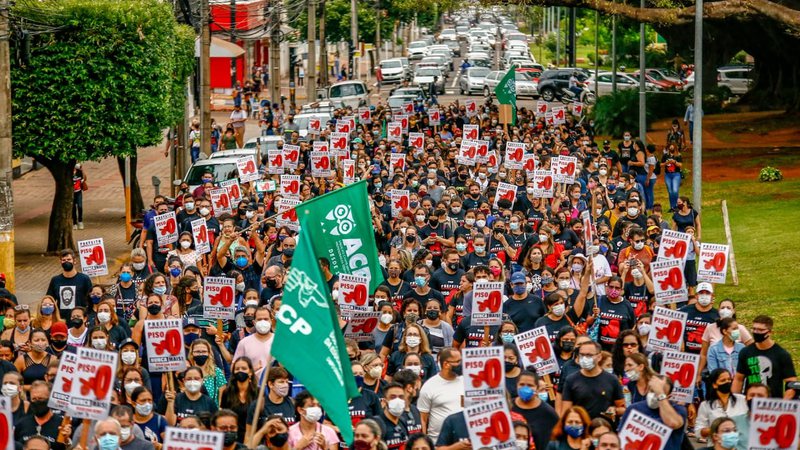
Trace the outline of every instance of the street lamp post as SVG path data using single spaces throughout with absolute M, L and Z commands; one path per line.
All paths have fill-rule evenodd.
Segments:
M 646 87 L 645 72 L 646 68 L 645 51 L 646 41 L 645 26 L 644 22 L 640 22 L 640 48 L 639 55 L 640 59 L 639 64 L 639 136 L 643 144 L 647 145 L 646 128 Z M 640 6 L 643 10 L 645 7 L 645 0 L 640 0 Z
M 695 79 L 694 88 L 693 111 L 694 116 L 692 140 L 693 146 L 693 162 L 692 166 L 693 170 L 692 178 L 693 184 L 693 204 L 699 213 L 702 208 L 702 126 L 703 116 L 702 107 L 703 83 L 703 0 L 696 0 L 695 23 L 695 32 L 694 73 Z

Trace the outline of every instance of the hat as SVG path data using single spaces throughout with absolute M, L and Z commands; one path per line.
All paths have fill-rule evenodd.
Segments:
M 362 139 L 360 138 L 356 138 L 352 141 L 354 144 L 359 143 L 363 143 Z
M 513 273 L 511 277 L 511 283 L 513 284 L 522 283 L 526 283 L 526 278 L 523 272 L 519 271 L 514 273 Z
M 120 342 L 117 346 L 118 349 L 120 349 L 127 345 L 133 345 L 138 352 L 139 348 L 139 344 L 131 338 L 127 338 Z M 52 330 L 51 333 L 52 335 Z
M 585 265 L 585 263 L 589 260 L 588 259 L 584 254 L 580 253 L 577 253 L 570 256 L 569 256 L 568 260 L 568 264 L 572 264 L 572 263 L 575 259 L 579 259 L 583 261 Z
M 51 337 L 55 337 L 56 335 L 60 335 L 64 337 L 68 336 L 67 335 L 67 327 L 65 323 L 63 322 L 57 322 L 52 325 L 50 329 L 50 333 Z
M 610 145 L 610 141 L 608 140 L 604 140 L 603 143 L 603 145 Z
M 712 284 L 707 282 L 701 282 L 697 287 L 697 293 L 701 292 L 706 291 L 713 294 L 714 293 L 714 289 Z
M 194 327 L 201 328 L 196 319 L 194 318 L 184 318 L 183 321 L 183 327 L 184 329 L 188 327 Z
M 651 226 L 647 228 L 647 233 L 651 233 L 650 232 L 655 230 L 659 230 L 661 229 L 657 226 Z

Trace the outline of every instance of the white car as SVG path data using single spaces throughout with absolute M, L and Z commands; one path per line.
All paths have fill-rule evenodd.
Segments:
M 515 72 L 515 86 L 516 96 L 518 97 L 528 96 L 532 98 L 538 97 L 537 83 L 530 78 L 526 73 L 520 72 Z M 492 96 L 496 87 L 507 73 L 506 69 L 499 71 L 493 71 L 488 74 L 484 80 L 484 87 L 483 92 L 485 96 Z
M 612 93 L 613 78 L 614 74 L 611 72 L 599 72 L 597 79 L 597 87 L 595 87 L 595 79 L 593 74 L 584 82 L 588 88 L 599 96 L 607 95 Z M 630 89 L 639 89 L 639 81 L 627 74 L 623 73 L 617 73 L 616 76 L 617 89 L 621 90 Z M 648 82 L 645 87 L 648 91 L 656 90 L 656 86 Z
M 457 39 L 457 33 L 455 29 L 443 29 L 439 36 L 439 40 L 442 41 L 449 39 L 453 39 L 453 40 Z
M 428 45 L 427 41 L 412 41 L 408 46 L 406 56 L 411 60 L 417 60 L 427 56 L 428 52 Z
M 436 93 L 441 95 L 445 93 L 445 87 L 444 78 L 440 69 L 433 67 L 424 67 L 417 70 L 412 83 L 422 89 L 428 91 L 430 84 L 435 83 L 435 87 Z
M 402 62 L 399 58 L 394 58 L 380 61 L 380 67 L 383 83 L 400 83 L 406 76 L 406 70 Z

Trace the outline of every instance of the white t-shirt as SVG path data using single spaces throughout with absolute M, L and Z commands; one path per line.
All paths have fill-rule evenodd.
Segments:
M 450 381 L 446 380 L 438 374 L 431 378 L 422 386 L 417 403 L 417 407 L 421 413 L 429 413 L 427 428 L 427 432 L 431 439 L 435 442 L 440 432 L 443 422 L 450 415 L 463 410 L 462 401 L 464 394 L 463 378 L 459 376 Z
M 238 112 L 234 110 L 231 114 L 230 117 L 231 120 L 245 119 L 248 117 L 247 112 L 243 109 L 239 111 Z M 245 126 L 245 122 L 233 122 L 232 124 L 234 128 L 240 128 Z
M 613 275 L 607 260 L 605 256 L 597 254 L 593 258 L 593 262 L 595 279 L 606 277 L 609 277 Z M 599 296 L 606 296 L 606 284 L 604 283 L 602 284 L 596 284 L 596 294 Z

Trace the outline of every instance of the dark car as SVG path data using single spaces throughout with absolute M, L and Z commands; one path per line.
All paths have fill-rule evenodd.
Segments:
M 578 80 L 583 82 L 589 77 L 588 70 L 579 68 L 563 68 L 559 69 L 553 69 L 544 71 L 539 78 L 538 91 L 542 99 L 549 102 L 561 97 L 563 88 L 569 88 L 569 80 L 574 72 L 578 71 Z

